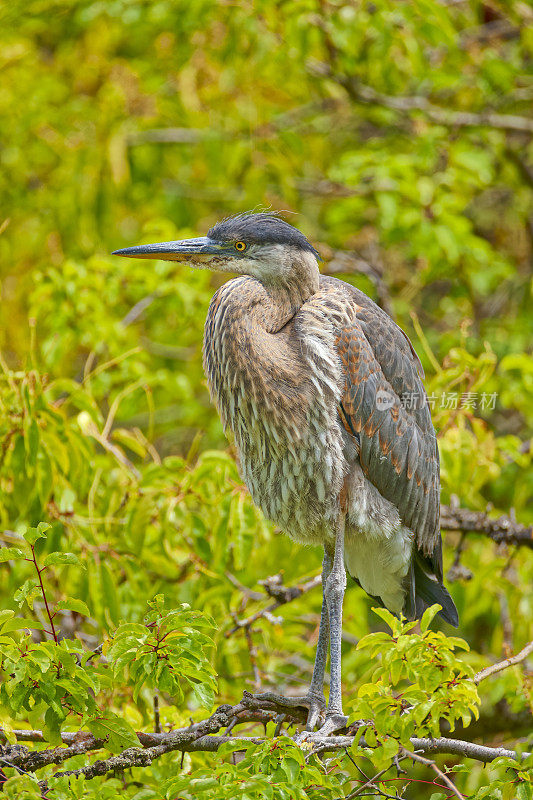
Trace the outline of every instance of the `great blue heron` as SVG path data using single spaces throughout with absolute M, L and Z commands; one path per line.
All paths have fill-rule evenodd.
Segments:
M 305 698 L 281 698 L 269 692 L 262 696 L 289 705 L 303 705 L 308 709 L 307 730 L 324 721 L 321 731 L 328 733 L 346 726 L 341 693 L 341 652 L 342 608 L 347 571 L 371 597 L 393 612 L 415 620 L 429 604 L 440 603 L 442 617 L 456 627 L 458 618 L 454 603 L 442 583 L 442 546 L 439 525 L 439 460 L 437 443 L 422 381 L 424 370 L 408 338 L 383 310 L 359 290 L 339 280 L 319 275 L 318 254 L 304 235 L 275 214 L 245 213 L 221 221 L 205 237 L 125 248 L 114 253 L 128 257 L 186 261 L 196 267 L 240 274 L 218 289 L 211 302 L 205 323 L 204 364 L 210 391 L 225 427 L 233 432 L 243 478 L 256 504 L 294 540 L 323 546 L 323 601 L 315 663 L 309 691 Z M 330 655 L 330 693 L 324 722 L 325 702 L 323 688 L 329 638 Z

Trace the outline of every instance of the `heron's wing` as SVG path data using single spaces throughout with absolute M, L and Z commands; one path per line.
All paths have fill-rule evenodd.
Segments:
M 336 334 L 336 348 L 343 366 L 345 378 L 340 408 L 340 416 L 348 430 L 359 438 L 359 458 L 364 473 L 384 497 L 395 505 L 404 524 L 412 530 L 419 553 L 428 559 L 438 579 L 442 581 L 442 549 L 439 525 L 439 501 L 440 489 L 438 448 L 421 376 L 422 368 L 409 340 L 392 320 L 364 294 L 342 282 L 343 292 L 349 292 L 349 301 L 355 310 L 352 323 L 338 327 Z

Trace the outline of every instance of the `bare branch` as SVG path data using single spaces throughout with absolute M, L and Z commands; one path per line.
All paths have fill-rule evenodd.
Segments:
M 491 111 L 471 112 L 443 108 L 432 103 L 425 96 L 392 96 L 383 94 L 366 85 L 362 84 L 354 77 L 334 73 L 330 66 L 321 62 L 313 62 L 308 64 L 308 68 L 311 73 L 323 77 L 329 77 L 344 88 L 352 99 L 356 102 L 388 108 L 401 114 L 409 116 L 414 112 L 421 112 L 434 123 L 448 127 L 486 127 L 516 132 L 533 134 L 533 119 L 515 115 L 502 115 Z
M 474 42 L 481 42 L 485 43 L 495 39 L 503 39 L 507 40 L 519 37 L 520 33 L 520 28 L 509 21 L 504 19 L 497 19 L 486 23 L 464 30 L 460 37 L 460 43 L 462 47 L 467 46 Z
M 56 748 L 40 751 L 30 750 L 25 747 L 17 745 L 13 747 L 6 748 L 9 752 L 4 755 L 0 754 L 0 765 L 22 769 L 26 772 L 34 772 L 52 764 L 60 764 L 75 756 L 103 748 L 105 743 L 89 734 L 73 734 L 78 738 L 64 748 Z M 25 734 L 21 738 L 26 741 L 45 741 L 42 739 L 28 738 L 33 734 L 38 734 L 41 732 L 26 731 L 24 732 L 15 732 L 15 736 L 20 733 Z
M 321 576 L 319 575 L 312 578 L 303 584 L 291 587 L 286 587 L 282 582 L 281 577 L 278 575 L 269 578 L 261 582 L 269 596 L 275 598 L 275 602 L 271 604 L 266 608 L 258 611 L 246 618 L 236 622 L 235 626 L 225 633 L 226 638 L 243 628 L 248 628 L 258 620 L 262 618 L 272 619 L 272 615 L 279 607 L 296 599 L 321 584 Z
M 529 655 L 533 653 L 533 641 L 531 641 L 517 654 L 502 661 L 494 664 L 482 670 L 475 675 L 473 679 L 477 685 L 488 677 L 509 667 L 517 664 L 525 660 Z
M 504 543 L 525 546 L 533 549 L 533 526 L 526 526 L 507 516 L 501 516 L 496 519 L 490 517 L 484 512 L 443 505 L 440 512 L 440 527 L 449 531 L 455 530 L 469 532 L 475 532 L 487 535 L 498 544 Z
M 427 753 L 445 753 L 473 759 L 486 763 L 490 763 L 496 759 L 503 757 L 517 759 L 518 757 L 517 752 L 501 747 L 494 748 L 465 741 L 441 737 L 435 739 L 411 737 L 410 740 L 416 750 L 420 750 Z M 530 753 L 523 753 L 522 758 L 528 757 Z
M 140 299 L 120 321 L 119 324 L 124 327 L 134 323 L 153 302 L 159 295 L 156 291 Z
M 136 766 L 149 766 L 156 759 L 169 752 L 175 751 L 190 752 L 200 751 L 205 752 L 215 752 L 223 744 L 229 741 L 243 743 L 243 748 L 250 744 L 259 743 L 261 739 L 253 737 L 204 736 L 192 741 L 182 743 L 176 732 L 174 739 L 148 748 L 128 748 L 119 755 L 113 756 L 105 760 L 98 760 L 84 768 L 56 773 L 55 777 L 84 775 L 88 779 L 104 775 L 110 772 L 120 772 Z M 46 790 L 48 781 L 42 781 L 38 784 L 42 790 Z
M 276 115 L 267 122 L 260 125 L 251 131 L 247 128 L 224 132 L 219 130 L 172 127 L 148 129 L 131 133 L 126 138 L 126 143 L 129 147 L 150 143 L 192 145 L 208 141 L 238 141 L 244 138 L 248 140 L 251 135 L 254 139 L 263 138 L 267 139 L 274 136 L 281 130 L 296 130 L 306 126 L 309 120 L 320 114 L 333 112 L 340 103 L 332 98 L 325 98 L 318 100 L 314 100 Z
M 257 663 L 257 649 L 254 645 L 250 626 L 246 626 L 244 630 L 249 656 L 254 678 L 253 684 L 256 691 L 259 691 L 261 687 L 261 675 Z

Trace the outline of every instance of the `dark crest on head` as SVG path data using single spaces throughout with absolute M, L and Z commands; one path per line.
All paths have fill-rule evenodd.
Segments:
M 311 252 L 318 258 L 320 257 L 318 253 L 303 234 L 298 230 L 275 214 L 263 212 L 259 213 L 247 212 L 224 219 L 209 230 L 207 235 L 211 239 L 221 241 L 242 241 L 248 244 L 283 244 L 292 246 Z

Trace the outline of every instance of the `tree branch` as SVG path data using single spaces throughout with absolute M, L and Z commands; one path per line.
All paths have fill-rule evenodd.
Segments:
M 474 678 L 475 683 L 478 684 L 488 677 L 509 667 L 517 664 L 525 660 L 529 655 L 533 653 L 533 641 L 531 641 L 517 654 L 502 661 L 494 664 L 482 670 L 475 675 Z
M 480 761 L 484 763 L 490 763 L 496 759 L 502 757 L 517 759 L 518 755 L 516 752 L 502 747 L 491 747 L 475 744 L 470 742 L 442 737 L 435 739 L 411 737 L 410 740 L 416 750 L 420 750 L 427 753 L 438 753 L 456 755 Z M 530 753 L 523 753 L 521 757 L 525 758 L 529 757 Z
M 273 612 L 283 605 L 292 601 L 321 584 L 321 575 L 316 576 L 301 585 L 286 587 L 282 582 L 281 576 L 277 575 L 268 578 L 260 582 L 265 588 L 266 592 L 270 597 L 275 598 L 275 602 L 271 604 L 266 608 L 258 611 L 246 618 L 236 622 L 235 626 L 225 633 L 226 639 L 242 628 L 248 628 L 255 623 L 258 619 L 265 618 L 273 621 Z
M 135 766 L 148 766 L 152 761 L 169 752 L 215 752 L 225 742 L 242 743 L 243 748 L 250 744 L 266 741 L 268 737 L 221 735 L 219 731 L 231 725 L 253 722 L 271 723 L 282 712 L 289 723 L 304 724 L 308 711 L 303 707 L 289 708 L 272 700 L 261 700 L 245 691 L 242 700 L 236 705 L 221 705 L 209 718 L 181 729 L 162 734 L 148 733 L 138 733 L 139 747 L 129 748 L 104 760 L 98 760 L 80 769 L 56 773 L 56 775 L 83 775 L 87 778 L 97 777 L 112 771 L 122 771 Z M 3 747 L 0 757 L 0 765 L 33 772 L 50 765 L 63 763 L 70 757 L 105 747 L 105 741 L 84 734 L 63 734 L 63 739 L 69 743 L 68 747 L 39 751 L 31 751 L 20 745 Z M 446 753 L 474 759 L 487 764 L 500 757 L 518 758 L 517 752 L 500 747 L 495 748 L 443 737 L 435 739 L 412 737 L 411 741 L 414 750 L 424 753 Z M 306 742 L 312 745 L 315 752 L 320 753 L 339 751 L 351 746 L 354 740 L 354 735 L 343 735 L 321 736 L 319 732 L 306 735 Z M 41 731 L 16 731 L 15 735 L 22 741 L 44 741 Z M 356 722 L 347 730 L 352 731 L 366 722 Z M 41 789 L 46 789 L 46 781 L 41 781 Z M 361 743 L 366 746 L 362 737 Z
M 526 526 L 507 516 L 501 516 L 496 519 L 489 517 L 488 513 L 450 506 L 442 505 L 440 512 L 440 528 L 450 531 L 455 530 L 469 532 L 475 532 L 487 535 L 498 544 L 504 543 L 525 546 L 533 549 L 533 526 Z
M 362 84 L 354 77 L 334 73 L 330 66 L 322 62 L 310 62 L 308 66 L 309 71 L 317 76 L 330 78 L 343 87 L 353 101 L 365 104 L 381 106 L 408 116 L 415 112 L 421 112 L 434 123 L 448 127 L 486 127 L 516 132 L 533 134 L 533 119 L 515 115 L 502 115 L 491 111 L 471 112 L 443 108 L 432 103 L 425 96 L 392 96 L 381 93 L 366 85 Z

